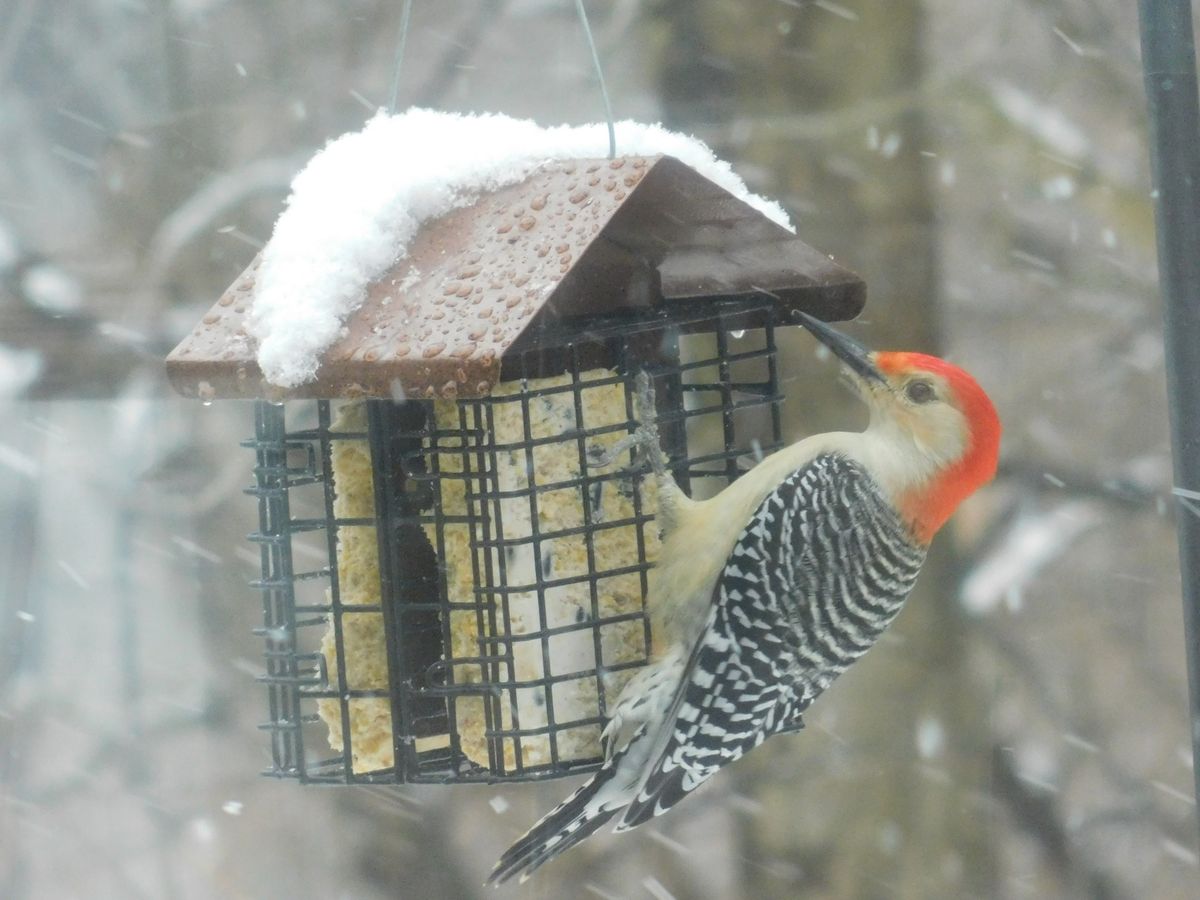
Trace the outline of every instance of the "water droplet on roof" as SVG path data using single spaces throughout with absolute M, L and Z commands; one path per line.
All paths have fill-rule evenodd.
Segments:
M 440 355 L 445 349 L 445 344 L 441 342 L 436 342 L 425 347 L 422 353 L 423 358 L 429 359 Z

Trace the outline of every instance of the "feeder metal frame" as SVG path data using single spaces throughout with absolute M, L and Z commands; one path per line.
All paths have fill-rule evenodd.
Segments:
M 526 354 L 506 363 L 506 378 L 524 385 L 515 394 L 457 401 L 458 427 L 450 430 L 436 423 L 432 401 L 367 400 L 367 430 L 362 432 L 333 431 L 331 400 L 301 401 L 316 406 L 316 427 L 288 431 L 284 407 L 259 400 L 256 411 L 255 470 L 260 528 L 249 538 L 260 546 L 266 670 L 272 765 L 265 774 L 313 783 L 486 782 L 535 780 L 594 770 L 602 759 L 564 759 L 558 741 L 568 729 L 602 729 L 611 701 L 600 673 L 642 666 L 644 658 L 606 664 L 601 643 L 602 628 L 640 622 L 643 648 L 650 647 L 650 625 L 644 607 L 649 567 L 643 527 L 652 527 L 637 476 L 616 466 L 599 471 L 589 465 L 589 442 L 598 436 L 628 433 L 638 426 L 631 387 L 635 373 L 645 368 L 656 380 L 659 424 L 670 469 L 685 491 L 704 481 L 725 485 L 739 476 L 739 456 L 770 452 L 782 445 L 774 317 L 767 304 L 739 299 L 694 306 L 685 322 L 663 318 L 590 320 L 580 340 L 546 354 Z M 337 570 L 338 528 L 372 525 L 378 541 L 381 605 L 345 604 Z M 366 441 L 370 443 L 376 515 L 371 518 L 339 518 L 334 514 L 333 441 Z M 347 688 L 345 616 L 364 613 L 382 615 L 388 665 L 387 689 Z M 350 707 L 355 700 L 384 697 L 390 702 L 395 766 L 383 771 L 354 772 Z M 579 490 L 583 523 L 547 532 L 505 536 L 501 502 L 527 498 L 531 523 L 538 523 L 538 495 L 553 490 Z M 444 540 L 448 525 L 468 525 L 475 598 L 470 604 L 448 600 Z M 560 673 L 551 668 L 550 639 L 590 629 L 596 671 Z M 582 536 L 587 550 L 587 573 L 556 579 L 542 569 L 542 542 Z M 570 394 L 577 428 L 560 435 L 534 436 L 529 405 L 541 397 Z M 483 700 L 487 766 L 468 759 L 461 746 L 456 706 L 464 696 Z M 583 393 L 597 386 L 624 385 L 626 421 L 589 428 L 584 419 Z M 620 568 L 598 571 L 593 534 L 612 528 L 634 528 L 638 558 Z M 579 476 L 547 484 L 535 483 L 533 457 L 539 447 L 575 445 Z M 555 713 L 555 684 L 594 678 L 597 702 L 594 714 L 565 721 Z M 588 583 L 589 616 L 581 622 L 550 627 L 548 590 Z M 636 611 L 602 615 L 599 584 L 604 578 L 637 575 L 642 601 Z M 319 759 L 313 751 L 327 743 L 314 701 L 321 698 L 338 700 L 343 752 L 331 758 Z M 613 521 L 596 521 L 590 498 L 608 484 L 630 491 L 633 515 Z M 322 529 L 329 563 L 314 570 L 296 571 L 292 537 Z M 453 657 L 450 616 L 465 612 L 475 613 L 478 651 L 473 657 Z M 524 453 L 529 480 L 526 487 L 502 491 L 494 456 L 506 452 Z M 513 634 L 509 617 L 511 595 L 536 593 L 540 628 Z M 679 363 L 680 331 L 702 327 L 715 336 L 715 354 Z M 540 641 L 542 672 L 535 680 L 518 681 L 513 646 L 524 641 Z M 531 544 L 535 576 L 530 584 L 510 583 L 505 551 Z M 704 418 L 719 426 L 720 449 L 710 452 L 688 451 L 688 425 Z M 523 438 L 503 444 L 496 439 L 496 413 L 502 404 L 520 404 Z M 542 691 L 546 723 L 521 726 L 517 691 Z M 297 488 L 321 485 L 321 517 L 296 516 L 289 495 Z M 727 326 L 757 305 L 767 320 L 734 347 Z M 455 479 L 463 481 L 465 514 L 453 515 L 442 507 L 441 487 Z M 331 625 L 337 658 L 333 673 L 311 637 Z M 296 587 L 310 581 L 328 584 L 328 602 L 302 602 Z M 550 760 L 537 765 L 522 757 L 526 740 L 547 740 Z M 741 419 L 748 411 L 766 408 L 758 428 L 767 441 L 752 444 Z M 595 363 L 599 347 L 617 375 L 585 381 L 581 374 Z M 571 374 L 566 385 L 530 387 L 527 380 L 545 374 L 548 367 Z M 445 736 L 444 746 L 417 751 L 418 739 Z M 478 670 L 480 681 L 455 683 L 455 671 Z M 443 459 L 461 458 L 461 471 L 442 471 Z M 513 748 L 513 765 L 505 763 L 505 744 Z M 424 526 L 431 526 L 436 541 L 429 547 Z

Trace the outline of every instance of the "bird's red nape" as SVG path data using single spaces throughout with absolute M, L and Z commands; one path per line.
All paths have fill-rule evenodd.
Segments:
M 962 369 L 937 357 L 912 352 L 878 352 L 875 361 L 880 370 L 891 376 L 925 371 L 939 377 L 950 386 L 954 401 L 966 420 L 968 428 L 967 445 L 960 459 L 939 473 L 928 483 L 900 498 L 901 511 L 910 523 L 917 540 L 927 543 L 950 517 L 961 502 L 995 475 L 1002 428 L 994 405 L 972 376 Z

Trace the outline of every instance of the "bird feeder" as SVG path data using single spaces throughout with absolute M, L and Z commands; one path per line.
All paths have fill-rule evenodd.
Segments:
M 862 280 L 686 165 L 668 156 L 549 162 L 521 183 L 497 190 L 422 226 L 400 262 L 374 283 L 310 383 L 284 392 L 264 381 L 243 323 L 255 292 L 256 260 L 166 360 L 174 388 L 191 397 L 256 399 L 253 449 L 261 564 L 271 775 L 327 784 L 536 780 L 595 769 L 601 761 L 600 732 L 621 685 L 647 658 L 652 643 L 643 599 L 658 546 L 655 487 L 643 458 L 601 465 L 606 450 L 637 427 L 634 379 L 642 371 L 653 379 L 667 465 L 685 491 L 708 496 L 739 476 L 741 458 L 772 451 L 782 442 L 775 328 L 791 323 L 797 309 L 827 320 L 852 318 L 865 302 Z

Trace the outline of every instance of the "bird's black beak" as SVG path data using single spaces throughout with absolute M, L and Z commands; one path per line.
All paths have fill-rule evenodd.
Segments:
M 886 379 L 873 362 L 871 352 L 855 340 L 835 330 L 825 323 L 798 310 L 794 312 L 803 325 L 820 341 L 825 345 L 855 373 L 867 381 L 885 383 Z

